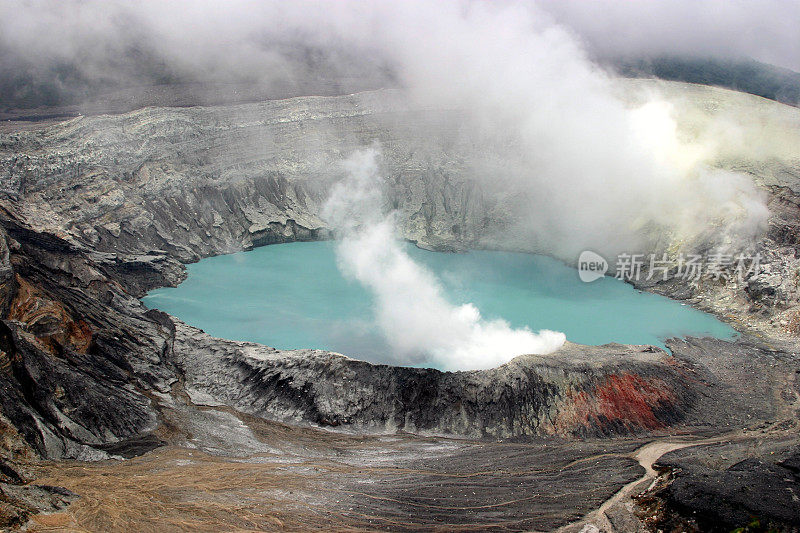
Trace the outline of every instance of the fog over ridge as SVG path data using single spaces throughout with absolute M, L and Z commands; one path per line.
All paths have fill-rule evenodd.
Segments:
M 800 1 L 794 0 L 685 0 L 655 1 L 597 0 L 589 2 L 578 0 L 540 0 L 540 4 L 560 24 L 567 26 L 594 54 L 609 56 L 688 56 L 730 59 L 752 58 L 759 61 L 800 72 L 800 40 L 796 37 L 800 21 Z
M 569 261 L 586 248 L 609 254 L 650 250 L 666 244 L 743 246 L 763 229 L 766 211 L 747 176 L 709 168 L 702 154 L 708 150 L 677 138 L 670 108 L 656 95 L 639 109 L 631 109 L 618 97 L 614 79 L 591 60 L 590 40 L 581 33 L 577 8 L 554 3 L 445 1 L 441 2 L 227 2 L 193 1 L 128 3 L 88 1 L 4 3 L 0 41 L 4 71 L 24 72 L 31 79 L 14 90 L 56 90 L 75 81 L 89 85 L 116 78 L 126 85 L 187 80 L 203 84 L 244 83 L 297 89 L 311 78 L 339 80 L 362 76 L 366 85 L 398 85 L 420 106 L 457 108 L 467 113 L 463 134 L 479 149 L 469 162 L 477 179 L 502 186 L 513 200 L 507 207 L 517 224 L 508 234 L 534 248 Z M 631 7 L 623 28 L 599 31 L 610 43 L 614 33 L 633 34 L 635 13 L 674 12 L 645 2 L 646 7 Z M 737 3 L 757 22 L 758 8 Z M 774 49 L 790 46 L 778 30 Z M 597 29 L 604 20 L 601 8 L 595 6 Z M 683 14 L 690 5 L 679 1 L 673 7 Z M 623 9 L 609 0 L 610 15 Z M 42 78 L 53 82 L 48 87 L 35 85 Z M 762 15 L 773 17 L 774 3 Z M 717 242 L 701 243 L 712 235 Z M 707 4 L 694 8 L 705 13 Z

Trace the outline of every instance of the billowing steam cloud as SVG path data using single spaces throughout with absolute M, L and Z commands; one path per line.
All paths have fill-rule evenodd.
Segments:
M 397 8 L 391 19 L 401 21 L 384 32 L 402 77 L 414 97 L 430 106 L 454 106 L 468 111 L 471 118 L 468 130 L 475 146 L 484 148 L 473 160 L 479 179 L 489 183 L 502 182 L 504 190 L 513 192 L 517 204 L 507 206 L 518 221 L 516 233 L 520 245 L 573 261 L 582 249 L 592 249 L 612 256 L 621 252 L 649 251 L 669 243 L 726 245 L 747 240 L 762 228 L 767 215 L 750 180 L 742 175 L 710 169 L 704 165 L 704 150 L 678 138 L 670 109 L 656 99 L 639 110 L 630 110 L 619 96 L 616 83 L 593 64 L 570 33 L 552 22 L 547 14 L 530 5 L 477 3 L 464 5 L 446 3 L 424 10 L 429 16 L 421 17 L 418 4 Z M 413 34 L 399 29 L 415 26 Z
M 414 101 L 429 107 L 457 108 L 469 116 L 462 133 L 476 148 L 469 162 L 478 181 L 507 194 L 506 208 L 512 228 L 502 228 L 503 239 L 515 239 L 514 246 L 549 253 L 571 262 L 585 248 L 612 256 L 621 252 L 645 252 L 672 246 L 738 246 L 763 230 L 766 212 L 748 177 L 707 168 L 708 149 L 677 138 L 669 107 L 658 102 L 633 112 L 621 101 L 618 85 L 591 61 L 573 30 L 557 23 L 555 16 L 576 28 L 580 26 L 570 10 L 524 2 L 417 1 L 393 2 L 253 2 L 241 0 L 220 4 L 198 1 L 125 3 L 88 0 L 80 2 L 22 2 L 0 11 L 0 46 L 7 79 L 22 71 L 36 80 L 50 72 L 56 80 L 41 91 L 46 95 L 76 78 L 83 81 L 118 76 L 135 86 L 140 77 L 152 76 L 150 84 L 172 79 L 221 83 L 228 81 L 282 87 L 305 94 L 331 90 L 330 85 L 305 78 L 341 79 L 364 75 L 366 88 L 393 83 L 405 89 Z M 759 21 L 758 7 L 738 6 Z M 23 92 L 36 84 L 21 81 Z M 766 13 L 772 18 L 774 2 Z M 131 64 L 129 58 L 147 59 Z
M 346 178 L 335 187 L 325 206 L 324 214 L 341 239 L 337 245 L 339 264 L 344 273 L 356 279 L 371 291 L 375 299 L 377 323 L 397 357 L 411 364 L 428 364 L 447 370 L 458 370 L 490 368 L 506 362 L 518 355 L 551 353 L 565 342 L 565 334 L 547 330 L 534 333 L 527 329 L 513 329 L 503 320 L 484 320 L 475 306 L 471 304 L 456 306 L 447 301 L 440 284 L 433 274 L 412 260 L 397 240 L 394 213 L 382 213 L 382 195 L 375 148 L 354 153 L 345 163 Z

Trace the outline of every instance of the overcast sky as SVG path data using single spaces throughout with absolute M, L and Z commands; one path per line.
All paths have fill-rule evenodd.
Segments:
M 132 44 L 179 70 L 201 75 L 234 69 L 279 68 L 282 56 L 269 47 L 276 38 L 284 41 L 296 39 L 325 47 L 344 41 L 350 46 L 354 41 L 369 46 L 380 41 L 387 30 L 396 33 L 400 24 L 411 34 L 418 25 L 390 2 L 273 2 L 189 0 L 125 2 L 114 0 L 4 0 L 0 5 L 0 62 L 35 68 L 66 60 L 81 63 L 86 74 L 113 75 L 117 57 L 128 53 Z M 668 54 L 727 57 L 747 57 L 800 71 L 800 0 L 671 0 L 657 1 L 605 0 L 539 0 L 538 8 L 531 2 L 515 2 L 535 12 L 538 19 L 546 19 L 548 14 L 575 34 L 591 54 L 615 55 Z M 414 3 L 421 18 L 441 15 L 440 0 Z M 452 2 L 455 9 L 469 12 L 470 2 Z
M 800 72 L 800 0 L 666 0 L 662 1 L 600 0 L 541 0 L 541 5 L 559 21 L 572 29 L 592 49 L 608 55 L 674 54 L 728 57 L 749 57 Z

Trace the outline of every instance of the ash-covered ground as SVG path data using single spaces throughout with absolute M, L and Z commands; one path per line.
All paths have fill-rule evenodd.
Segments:
M 185 262 L 260 245 L 330 237 L 319 212 L 327 193 L 326 171 L 331 161 L 377 139 L 383 147 L 388 202 L 400 212 L 400 235 L 426 247 L 444 250 L 485 247 L 521 249 L 506 198 L 476 185 L 464 154 L 473 148 L 458 137 L 459 110 L 411 108 L 396 92 L 383 90 L 331 97 L 314 96 L 214 107 L 151 107 L 116 115 L 83 116 L 62 122 L 7 125 L 0 137 L 0 356 L 2 451 L 0 514 L 7 528 L 29 523 L 30 530 L 209 530 L 332 529 L 586 530 L 731 529 L 754 522 L 790 530 L 798 524 L 798 319 L 797 260 L 800 189 L 800 113 L 796 108 L 725 90 L 674 83 L 628 81 L 631 101 L 643 85 L 656 84 L 680 110 L 679 126 L 689 133 L 720 117 L 756 125 L 758 140 L 772 149 L 725 154 L 714 164 L 751 175 L 770 208 L 768 228 L 757 244 L 763 263 L 747 279 L 645 284 L 641 286 L 715 313 L 743 333 L 740 340 L 678 339 L 668 342 L 669 352 L 647 346 L 566 346 L 552 355 L 521 357 L 492 370 L 454 373 L 374 365 L 318 350 L 281 351 L 255 344 L 216 339 L 161 312 L 146 309 L 137 299 L 149 289 L 182 281 Z M 309 147 L 309 130 L 321 141 Z

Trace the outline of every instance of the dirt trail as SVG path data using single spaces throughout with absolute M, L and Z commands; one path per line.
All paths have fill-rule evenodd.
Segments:
M 617 532 L 608 516 L 608 511 L 617 506 L 622 506 L 630 500 L 632 494 L 651 488 L 659 475 L 652 466 L 662 457 L 670 452 L 684 448 L 746 440 L 758 435 L 763 436 L 796 433 L 798 424 L 795 413 L 800 412 L 800 386 L 796 383 L 799 378 L 797 372 L 792 372 L 784 379 L 783 386 L 776 391 L 779 415 L 773 422 L 759 429 L 744 429 L 708 438 L 692 437 L 664 437 L 645 444 L 629 455 L 638 462 L 646 471 L 642 477 L 627 484 L 597 508 L 579 520 L 558 528 L 557 533 L 613 533 Z
M 658 476 L 653 466 L 663 455 L 676 450 L 685 448 L 733 441 L 746 438 L 744 431 L 707 438 L 692 439 L 667 437 L 645 444 L 630 455 L 645 469 L 645 474 L 640 478 L 627 484 L 595 510 L 591 512 L 578 521 L 569 524 L 558 529 L 556 533 L 594 533 L 598 532 L 611 533 L 617 531 L 609 519 L 607 512 L 612 508 L 618 505 L 623 505 L 636 492 L 652 487 Z

